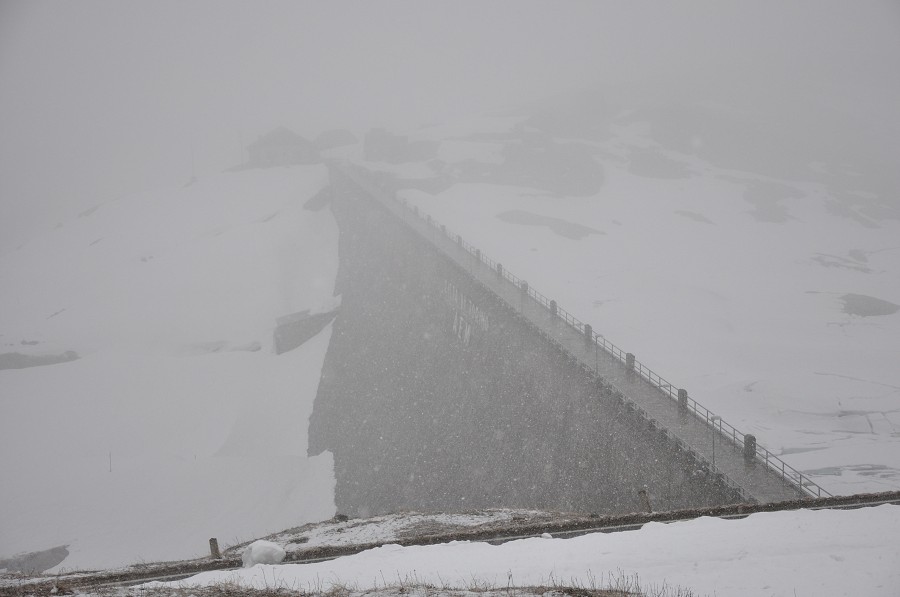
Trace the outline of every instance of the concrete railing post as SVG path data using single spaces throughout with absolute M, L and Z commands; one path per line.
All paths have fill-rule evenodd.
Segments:
M 634 375 L 635 367 L 635 355 L 631 353 L 626 353 L 626 374 L 630 377 Z
M 688 392 L 684 389 L 678 389 L 678 399 L 679 407 L 684 410 L 687 410 L 688 406 Z
M 586 343 L 590 344 L 593 340 L 593 332 L 591 324 L 584 324 L 584 334 Z
M 482 260 L 481 253 L 480 249 L 475 249 L 475 254 L 476 260 L 480 263 Z
M 743 453 L 745 461 L 751 462 L 755 459 L 757 448 L 757 441 L 755 436 L 751 434 L 746 434 L 744 437 L 744 444 Z
M 527 295 L 528 293 L 529 287 L 528 282 L 523 280 L 522 282 L 521 280 L 521 289 L 523 293 L 523 294 Z
M 558 314 L 558 309 L 557 304 L 555 300 L 551 300 L 550 303 L 550 311 L 553 316 L 559 315 Z
M 218 543 L 216 538 L 210 538 L 209 540 L 210 554 L 212 559 L 220 559 L 222 558 Z
M 497 272 L 498 276 L 502 278 L 503 276 L 503 268 L 502 264 L 498 263 L 497 266 Z
M 457 244 L 461 246 L 462 246 L 463 240 L 461 236 L 462 235 L 457 235 Z

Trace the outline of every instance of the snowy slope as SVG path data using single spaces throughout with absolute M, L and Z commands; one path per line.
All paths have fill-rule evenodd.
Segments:
M 306 458 L 306 432 L 331 326 L 295 350 L 276 356 L 271 347 L 276 317 L 304 310 L 327 312 L 336 306 L 333 290 L 337 266 L 337 228 L 329 210 L 307 211 L 302 204 L 327 183 L 327 170 L 321 165 L 221 174 L 189 186 L 107 203 L 0 258 L 0 351 L 36 355 L 75 351 L 81 359 L 54 365 L 0 371 L 0 557 L 67 544 L 70 553 L 60 568 L 106 567 L 146 560 L 165 560 L 202 555 L 211 536 L 226 544 L 334 515 L 331 455 Z
M 834 493 L 892 490 L 900 486 L 900 211 L 895 203 L 899 187 L 886 169 L 859 172 L 848 164 L 817 162 L 806 152 L 780 162 L 770 156 L 780 148 L 764 146 L 758 154 L 733 157 L 725 151 L 703 151 L 716 142 L 716 130 L 698 130 L 680 150 L 665 134 L 665 127 L 679 124 L 636 109 L 597 115 L 589 110 L 584 114 L 510 115 L 420 131 L 413 138 L 441 142 L 434 159 L 408 163 L 364 163 L 397 177 L 398 195 L 471 243 L 678 386 L 740 430 L 756 434 L 760 442 Z M 750 135 L 756 122 L 737 120 L 738 131 Z
M 740 520 L 706 518 L 670 524 L 650 523 L 637 531 L 604 534 L 597 533 L 569 539 L 538 538 L 515 541 L 496 546 L 484 543 L 454 542 L 442 545 L 407 547 L 389 545 L 327 562 L 273 566 L 261 565 L 237 571 L 208 572 L 168 585 L 191 587 L 231 582 L 240 586 L 326 592 L 333 587 L 346 587 L 359 591 L 400 583 L 413 590 L 424 585 L 427 594 L 441 594 L 440 588 L 560 586 L 606 587 L 609 580 L 637 575 L 643 587 L 682 586 L 697 595 L 757 596 L 842 595 L 895 596 L 900 585 L 900 548 L 894 539 L 900 532 L 900 507 L 888 505 L 847 511 L 797 511 L 755 514 Z

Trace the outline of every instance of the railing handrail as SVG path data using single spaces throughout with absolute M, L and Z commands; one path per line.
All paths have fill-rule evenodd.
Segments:
M 557 316 L 583 336 L 586 324 L 529 285 L 523 289 L 524 281 L 494 260 L 428 215 L 415 208 L 410 207 L 408 203 L 383 189 L 377 189 L 380 194 L 405 208 L 408 214 L 448 238 L 472 256 L 499 273 L 501 277 L 516 287 L 526 291 L 526 295 L 550 310 L 553 302 Z M 817 484 L 807 475 L 799 471 L 762 446 L 757 443 L 755 459 L 803 492 L 813 497 L 832 496 L 829 492 Z M 740 448 L 744 443 L 746 435 L 686 394 L 686 407 L 691 414 L 709 426 L 724 439 L 730 441 L 733 447 Z M 670 399 L 679 401 L 678 388 L 634 358 L 634 371 Z M 629 354 L 592 329 L 591 341 L 621 363 L 626 363 Z M 351 172 L 343 168 L 361 187 L 369 188 L 367 182 L 359 179 Z M 746 495 L 747 492 L 726 475 L 721 474 L 729 483 Z M 631 405 L 648 419 L 653 419 L 641 407 L 630 401 Z M 680 444 L 691 450 L 681 439 L 671 436 Z

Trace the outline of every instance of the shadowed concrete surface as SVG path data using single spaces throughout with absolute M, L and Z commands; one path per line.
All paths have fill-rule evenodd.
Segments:
M 310 455 L 329 450 L 335 455 L 336 503 L 339 512 L 362 516 L 401 510 L 456 511 L 487 507 L 515 507 L 607 513 L 639 512 L 647 507 L 638 492 L 645 489 L 653 509 L 711 506 L 741 501 L 740 494 L 712 473 L 695 454 L 678 448 L 676 443 L 629 406 L 526 317 L 429 242 L 420 238 L 380 203 L 332 171 L 332 207 L 340 227 L 340 267 L 337 292 L 342 293 L 342 308 L 337 316 L 310 425 Z

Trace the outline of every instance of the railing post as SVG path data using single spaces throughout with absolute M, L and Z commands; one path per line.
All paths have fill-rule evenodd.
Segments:
M 457 244 L 461 246 L 462 246 L 463 240 L 461 236 L 462 235 L 457 235 Z
M 584 324 L 584 331 L 585 339 L 586 343 L 590 344 L 593 340 L 593 332 L 591 324 Z
M 528 282 L 523 280 L 522 282 L 521 280 L 521 289 L 523 293 L 523 294 L 527 295 L 528 293 L 529 287 Z
M 557 316 L 558 312 L 558 309 L 557 304 L 555 300 L 551 300 L 550 303 L 550 311 L 553 316 Z
M 634 375 L 635 367 L 635 355 L 631 353 L 626 353 L 626 375 L 630 378 Z
M 217 538 L 209 538 L 210 555 L 212 559 L 220 559 L 222 558 L 218 543 Z
M 442 233 L 445 235 L 446 235 L 446 225 L 442 224 L 441 224 L 440 228 Z
M 480 249 L 475 249 L 475 254 L 476 260 L 480 263 L 482 260 L 481 253 Z
M 678 389 L 678 399 L 679 407 L 683 410 L 687 410 L 688 406 L 688 392 L 684 389 Z
M 744 438 L 744 442 L 743 453 L 745 461 L 751 462 L 755 459 L 757 448 L 757 441 L 755 436 L 751 434 L 745 434 Z
M 503 268 L 502 264 L 498 263 L 496 267 L 498 276 L 503 277 Z

